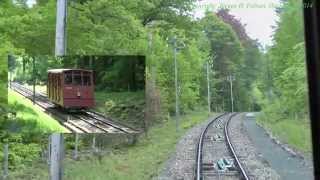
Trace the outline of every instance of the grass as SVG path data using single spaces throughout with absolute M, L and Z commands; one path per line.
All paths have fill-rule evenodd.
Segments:
M 96 107 L 94 108 L 98 111 L 102 112 L 106 112 L 106 108 L 107 109 L 113 108 L 111 106 L 131 107 L 137 105 L 144 104 L 145 102 L 145 95 L 144 91 L 132 92 L 111 92 L 107 93 L 102 91 L 96 91 L 95 94 Z
M 187 116 L 181 117 L 181 129 L 179 133 L 176 133 L 175 128 L 175 123 L 174 119 L 171 119 L 167 122 L 161 125 L 156 126 L 151 129 L 148 134 L 148 137 L 144 137 L 134 146 L 123 149 L 120 152 L 104 157 L 101 162 L 94 160 L 68 163 L 66 167 L 66 179 L 73 179 L 80 180 L 91 179 L 98 180 L 102 179 L 123 180 L 129 179 L 134 180 L 148 180 L 157 175 L 162 165 L 169 157 L 171 153 L 175 150 L 175 146 L 180 137 L 189 129 L 195 125 L 207 119 L 207 112 L 195 112 Z M 87 170 L 89 166 L 91 170 Z
M 59 124 L 57 120 L 54 119 L 45 113 L 40 108 L 35 105 L 29 100 L 17 93 L 9 89 L 8 94 L 8 100 L 9 106 L 11 110 L 16 112 L 16 117 L 13 121 L 12 119 L 10 125 L 9 123 L 9 128 L 13 131 L 28 131 L 32 132 L 32 131 L 45 133 L 50 132 L 67 132 L 67 131 L 64 127 Z
M 66 159 L 64 165 L 64 179 L 77 180 L 103 180 L 107 179 L 118 180 L 147 180 L 151 179 L 157 175 L 163 164 L 169 157 L 172 152 L 174 152 L 176 144 L 181 136 L 189 129 L 202 122 L 206 121 L 208 118 L 207 112 L 203 111 L 190 113 L 191 114 L 181 117 L 181 128 L 178 134 L 175 130 L 175 119 L 171 119 L 164 123 L 151 128 L 147 136 L 140 137 L 138 142 L 133 146 L 128 146 L 113 150 L 111 154 L 104 156 L 100 161 L 93 157 L 89 159 L 77 161 Z M 28 174 L 33 179 L 43 179 L 47 177 L 46 170 L 36 167 L 33 171 L 23 172 Z M 23 179 L 27 179 L 25 175 Z M 42 172 L 37 173 L 38 170 Z
M 274 122 L 272 121 L 268 121 L 268 119 L 275 119 L 277 118 L 267 117 L 265 115 L 261 115 L 258 119 L 258 123 L 260 124 L 269 130 L 270 130 L 273 135 L 279 138 L 279 140 L 288 144 L 294 148 L 304 153 L 309 153 L 313 150 L 311 150 L 312 146 L 311 139 L 311 128 L 309 123 L 305 120 L 283 119 Z
M 9 180 L 42 180 L 49 179 L 49 173 L 48 175 L 49 169 L 49 168 L 46 164 L 42 163 L 36 163 L 36 165 L 32 165 L 28 168 L 26 169 L 24 168 L 18 169 L 14 171 L 9 171 Z
M 144 118 L 145 100 L 145 95 L 144 91 L 132 92 L 103 92 L 99 91 L 95 93 L 96 105 L 95 110 L 99 112 L 103 113 L 116 120 L 131 126 L 134 127 L 139 128 L 143 127 L 143 123 L 142 119 Z
M 115 102 L 115 103 L 128 102 L 135 100 L 139 100 L 144 101 L 145 99 L 145 95 L 144 91 L 132 92 L 114 92 L 106 93 L 102 91 L 96 91 L 95 93 L 95 97 L 97 105 L 104 105 L 105 101 L 107 100 L 111 100 Z

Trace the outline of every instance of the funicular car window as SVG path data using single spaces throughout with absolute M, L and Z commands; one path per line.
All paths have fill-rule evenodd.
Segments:
M 65 72 L 64 80 L 64 84 L 68 85 L 72 84 L 72 73 L 70 72 Z
M 86 86 L 91 86 L 91 82 L 90 73 L 85 72 L 84 74 L 83 72 L 83 85 Z
M 82 85 L 82 83 L 81 72 L 75 71 L 73 74 L 73 85 Z

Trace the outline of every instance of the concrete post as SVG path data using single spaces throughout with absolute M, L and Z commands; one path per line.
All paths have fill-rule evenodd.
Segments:
M 63 170 L 62 166 L 63 154 L 63 149 L 62 151 L 63 143 L 63 138 L 62 134 L 58 133 L 55 133 L 51 135 L 51 144 L 50 169 L 50 180 L 62 180 Z
M 4 158 L 3 156 L 4 161 L 3 164 L 4 162 L 3 167 L 3 179 L 6 180 L 8 177 L 8 157 L 9 155 L 8 144 L 5 144 L 4 147 L 4 152 L 3 150 L 4 154 Z

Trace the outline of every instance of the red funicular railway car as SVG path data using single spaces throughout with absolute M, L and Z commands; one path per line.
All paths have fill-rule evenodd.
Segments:
M 47 92 L 49 100 L 58 105 L 64 108 L 69 109 L 79 109 L 90 108 L 95 106 L 94 95 L 93 73 L 91 70 L 77 69 L 52 69 L 48 71 L 48 75 Z

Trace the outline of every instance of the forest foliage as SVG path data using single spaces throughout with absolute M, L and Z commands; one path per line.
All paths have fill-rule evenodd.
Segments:
M 294 119 L 307 119 L 308 111 L 306 70 L 305 63 L 304 31 L 303 26 L 302 3 L 298 1 L 289 0 L 284 3 L 282 8 L 278 13 L 280 19 L 273 38 L 274 44 L 270 47 L 268 49 L 263 62 L 265 67 L 261 73 L 260 80 L 257 84 L 258 89 L 262 92 L 262 96 L 260 96 L 263 105 L 268 113 L 278 114 L 279 119 L 283 118 Z
M 264 56 L 262 64 L 265 68 L 261 69 L 261 73 L 253 91 L 257 100 L 262 108 L 262 115 L 260 118 L 261 123 L 271 130 L 272 133 L 296 149 L 305 152 L 311 152 L 311 140 L 309 116 L 308 95 L 306 71 L 306 67 L 303 16 L 303 9 L 301 1 L 291 0 L 283 1 L 283 6 L 277 10 L 279 19 L 273 38 L 273 45 L 267 49 L 267 52 Z
M 212 101 L 211 108 L 220 111 L 231 111 L 230 88 L 226 76 L 233 74 L 236 78 L 234 84 L 236 104 L 235 110 L 240 111 L 249 110 L 254 102 L 248 100 L 251 85 L 254 81 L 257 70 L 250 68 L 259 62 L 259 50 L 256 42 L 249 40 L 241 40 L 235 29 L 229 22 L 225 22 L 214 13 L 207 12 L 203 19 L 194 19 L 191 15 L 194 4 L 193 0 L 155 1 L 145 1 L 141 0 L 133 1 L 97 0 L 99 1 L 82 0 L 84 1 L 70 1 L 68 5 L 67 36 L 67 55 L 76 55 L 90 54 L 101 55 L 147 55 L 147 78 L 150 85 L 147 94 L 161 103 L 157 111 L 164 115 L 174 113 L 174 79 L 173 38 L 177 38 L 177 43 L 186 45 L 177 51 L 178 69 L 178 77 L 180 104 L 182 113 L 190 111 L 200 105 L 204 105 L 206 101 L 206 74 L 205 65 L 208 60 L 211 66 L 211 79 Z M 53 55 L 54 49 L 55 25 L 55 0 L 41 0 L 30 9 L 23 0 L 17 3 L 7 0 L 2 2 L 2 13 L 6 16 L 1 16 L 0 22 L 7 25 L 1 27 L 2 40 L 5 42 L 1 49 L 11 53 L 29 56 L 34 56 L 42 54 Z M 251 77 L 250 81 L 246 81 L 245 77 Z

